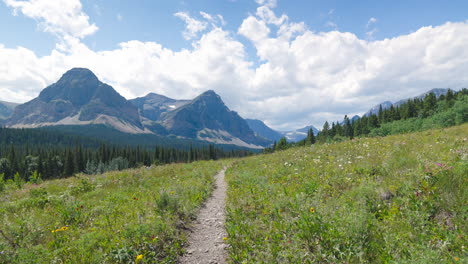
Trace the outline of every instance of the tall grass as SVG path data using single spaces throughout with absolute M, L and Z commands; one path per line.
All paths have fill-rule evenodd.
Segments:
M 223 162 L 197 162 L 189 164 L 178 164 L 108 173 L 91 177 L 82 175 L 68 179 L 48 181 L 38 185 L 25 184 L 19 191 L 11 183 L 0 195 L 0 263 L 133 263 L 138 255 L 142 255 L 141 263 L 174 263 L 182 251 L 183 244 L 186 239 L 184 230 L 193 217 L 201 203 L 210 195 L 213 185 L 213 175 L 223 167 Z
M 443 130 L 434 130 L 413 134 L 352 140 L 340 143 L 290 149 L 285 151 L 240 160 L 227 171 L 228 184 L 227 225 L 230 258 L 233 263 L 454 263 L 467 261 L 466 248 L 467 220 L 468 124 Z

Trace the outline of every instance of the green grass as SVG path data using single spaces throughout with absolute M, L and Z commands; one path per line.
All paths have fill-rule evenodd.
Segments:
M 443 130 L 434 130 L 405 135 L 360 139 L 338 143 L 291 149 L 273 154 L 247 158 L 237 161 L 227 172 L 228 185 L 227 222 L 230 262 L 235 263 L 466 263 L 468 259 L 466 251 L 467 244 L 468 160 L 468 124 Z
M 227 223 L 230 262 L 235 263 L 466 263 L 468 200 L 468 123 L 462 126 L 403 135 L 358 139 L 333 144 L 315 145 L 237 160 L 227 171 L 228 188 Z M 141 263 L 174 263 L 183 251 L 188 223 L 193 220 L 198 208 L 211 193 L 215 173 L 232 161 L 209 161 L 137 169 L 94 176 L 81 176 L 35 184 L 16 182 L 0 182 L 0 263 L 134 263 L 139 255 L 143 256 Z
M 189 164 L 178 164 L 108 173 L 96 176 L 82 176 L 45 182 L 39 185 L 26 184 L 19 191 L 14 184 L 10 183 L 0 196 L 0 263 L 133 263 L 138 255 L 143 254 L 145 263 L 175 263 L 177 256 L 181 254 L 186 237 L 184 230 L 195 214 L 202 202 L 210 195 L 213 185 L 213 176 L 224 166 L 227 161 L 219 162 L 197 162 Z

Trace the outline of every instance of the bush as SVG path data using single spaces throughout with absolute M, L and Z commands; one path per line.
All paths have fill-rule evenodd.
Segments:
M 18 172 L 14 175 L 13 180 L 13 181 L 15 185 L 18 189 L 22 189 L 25 182 L 24 181 L 20 176 L 20 175 Z
M 38 184 L 42 182 L 41 174 L 36 171 L 38 170 L 34 171 L 30 177 L 29 182 L 33 184 Z

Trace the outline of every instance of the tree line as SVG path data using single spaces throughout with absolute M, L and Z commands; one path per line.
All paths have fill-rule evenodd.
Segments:
M 410 99 L 398 106 L 391 106 L 384 110 L 381 104 L 377 114 L 371 113 L 353 121 L 345 114 L 344 121 L 330 123 L 326 121 L 323 126 L 322 130 L 316 135 L 310 129 L 307 136 L 304 140 L 294 143 L 287 142 L 286 138 L 282 138 L 270 148 L 264 149 L 267 153 L 285 149 L 296 146 L 300 146 L 337 141 L 341 141 L 357 137 L 376 136 L 384 136 L 392 133 L 392 127 L 399 127 L 394 131 L 402 131 L 411 132 L 417 130 L 411 123 L 417 123 L 417 121 L 426 121 L 426 127 L 423 123 L 419 122 L 421 129 L 428 128 L 445 127 L 462 124 L 468 122 L 468 89 L 464 88 L 456 92 L 449 89 L 447 93 L 438 97 L 433 93 L 429 93 L 423 99 L 418 98 Z M 384 132 L 384 128 L 388 130 Z
M 53 179 L 71 176 L 77 173 L 96 174 L 114 170 L 120 170 L 144 166 L 159 165 L 171 163 L 188 162 L 234 157 L 242 157 L 252 154 L 247 150 L 236 150 L 226 151 L 213 145 L 208 145 L 207 147 L 195 148 L 191 146 L 187 150 L 157 146 L 151 149 L 138 146 L 131 146 L 125 147 L 103 143 L 95 147 L 96 142 L 81 144 L 77 142 L 72 147 L 65 137 L 57 146 L 48 145 L 19 145 L 11 143 L 7 145 L 1 144 L 0 149 L 0 174 L 5 179 L 28 181 L 34 181 L 38 179 Z M 2 128 L 0 132 L 6 133 L 17 132 L 16 137 L 22 137 L 26 139 L 38 131 L 30 130 L 19 130 Z M 49 136 L 44 131 L 42 135 Z

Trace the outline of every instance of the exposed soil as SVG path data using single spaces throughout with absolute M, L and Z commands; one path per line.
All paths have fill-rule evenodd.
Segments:
M 226 251 L 227 244 L 225 243 L 223 238 L 228 236 L 224 227 L 225 221 L 225 205 L 227 185 L 224 179 L 226 169 L 224 169 L 215 176 L 216 185 L 212 195 L 207 201 L 203 208 L 199 212 L 197 219 L 194 223 L 188 242 L 187 253 L 179 259 L 179 263 L 183 264 L 187 263 L 194 264 L 213 264 L 217 263 L 222 264 L 226 263 L 227 252 Z

